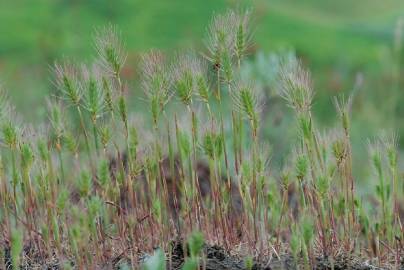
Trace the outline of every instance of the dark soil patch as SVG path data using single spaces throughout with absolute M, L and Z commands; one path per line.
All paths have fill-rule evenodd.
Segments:
M 232 255 L 227 252 L 222 248 L 218 246 L 212 246 L 206 245 L 204 249 L 205 259 L 205 265 L 207 270 L 228 270 L 232 269 L 239 270 L 247 270 L 244 259 L 238 256 Z M 303 263 L 297 267 L 293 258 L 289 255 L 283 255 L 279 258 L 275 258 L 271 260 L 266 260 L 255 261 L 252 270 L 281 270 L 306 269 Z M 359 258 L 351 256 L 341 256 L 334 258 L 334 269 L 337 270 L 349 269 L 356 270 L 376 270 L 389 269 L 374 266 L 364 262 Z M 178 242 L 173 245 L 171 262 L 168 266 L 168 270 L 180 270 L 184 262 L 184 251 L 182 245 Z M 317 258 L 314 263 L 314 269 L 319 270 L 325 270 L 332 269 L 332 265 L 329 259 Z M 402 264 L 400 269 L 404 269 L 404 265 Z

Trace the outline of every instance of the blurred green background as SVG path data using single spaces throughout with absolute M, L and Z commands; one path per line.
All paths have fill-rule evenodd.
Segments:
M 53 89 L 50 67 L 54 61 L 66 58 L 87 62 L 91 61 L 94 51 L 92 40 L 95 29 L 113 23 L 120 29 L 128 51 L 128 63 L 124 76 L 133 83 L 133 96 L 141 95 L 141 90 L 136 87 L 136 68 L 140 53 L 152 48 L 158 48 L 168 53 L 189 48 L 203 49 L 203 39 L 206 28 L 213 14 L 222 12 L 230 7 L 236 8 L 253 7 L 254 37 L 254 52 L 261 52 L 261 56 L 284 50 L 293 50 L 312 71 L 317 95 L 314 110 L 321 125 L 327 127 L 334 123 L 335 113 L 331 97 L 343 93 L 355 93 L 353 112 L 353 135 L 354 145 L 358 150 L 358 164 L 365 162 L 361 155 L 366 152 L 366 138 L 376 136 L 381 128 L 388 131 L 396 130 L 404 137 L 402 120 L 404 116 L 401 67 L 402 63 L 400 18 L 404 15 L 404 2 L 396 0 L 257 0 L 253 1 L 197 0 L 114 0 L 35 0 L 1 0 L 0 6 L 0 83 L 9 93 L 18 110 L 29 120 L 37 119 L 44 114 L 44 96 Z M 287 145 L 282 136 L 289 126 L 285 124 L 269 134 L 277 151 L 283 151 L 281 144 Z M 249 61 L 254 65 L 258 58 L 252 54 Z M 266 73 L 259 69 L 257 73 Z

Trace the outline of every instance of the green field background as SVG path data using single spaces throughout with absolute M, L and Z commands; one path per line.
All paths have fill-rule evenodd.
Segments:
M 94 56 L 93 38 L 94 30 L 112 23 L 120 28 L 128 53 L 128 63 L 124 75 L 131 85 L 131 95 L 134 99 L 142 97 L 142 92 L 137 85 L 137 65 L 140 54 L 152 48 L 158 48 L 169 54 L 191 48 L 202 49 L 205 30 L 213 14 L 222 12 L 229 8 L 253 8 L 254 40 L 253 52 L 269 53 L 287 49 L 294 51 L 312 71 L 317 95 L 314 110 L 321 125 L 328 128 L 336 119 L 331 97 L 344 93 L 348 95 L 356 90 L 353 111 L 353 140 L 359 166 L 367 160 L 362 157 L 366 152 L 366 138 L 377 136 L 380 130 L 396 131 L 403 137 L 404 101 L 401 66 L 403 59 L 400 44 L 402 39 L 397 28 L 398 21 L 404 16 L 404 2 L 396 0 L 341 0 L 337 1 L 325 0 L 257 0 L 253 1 L 195 0 L 117 0 L 113 1 L 97 0 L 35 0 L 1 0 L 0 5 L 0 83 L 9 93 L 19 112 L 29 121 L 35 121 L 45 114 L 45 96 L 53 91 L 51 67 L 53 62 L 67 58 L 76 61 L 90 62 Z M 272 132 L 272 138 L 275 145 L 282 133 Z

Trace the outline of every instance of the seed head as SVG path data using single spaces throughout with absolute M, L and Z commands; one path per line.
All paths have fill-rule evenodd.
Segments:
M 293 61 L 288 63 L 284 63 L 281 68 L 280 75 L 280 96 L 286 100 L 289 106 L 296 110 L 298 113 L 302 113 L 309 112 L 311 108 L 313 98 L 312 81 L 311 83 L 310 73 L 304 69 L 300 61 Z
M 178 56 L 175 64 L 172 69 L 174 85 L 175 90 L 179 98 L 184 104 L 188 106 L 192 103 L 192 97 L 198 88 L 198 79 L 200 80 L 204 77 L 203 68 L 201 62 L 194 54 L 191 53 L 187 54 Z M 201 93 L 205 96 L 206 96 L 206 93 Z M 206 91 L 204 88 L 202 91 Z
M 197 76 L 196 79 L 197 88 L 198 92 L 198 95 L 200 98 L 204 103 L 208 103 L 209 99 L 209 91 L 210 91 L 208 82 L 205 76 Z
M 206 129 L 203 135 L 201 142 L 201 147 L 203 151 L 208 157 L 212 159 L 220 157 L 222 153 L 223 149 L 224 140 L 223 136 L 216 131 L 216 126 L 208 126 L 210 127 L 206 127 Z
M 208 31 L 206 45 L 208 50 L 208 54 L 206 57 L 214 66 L 216 68 L 220 68 L 222 63 L 222 57 L 225 51 L 231 55 L 232 55 L 235 42 L 235 28 L 236 30 L 235 16 L 233 11 L 230 10 L 225 13 L 226 14 L 214 16 L 208 28 L 207 33 Z
M 234 77 L 233 64 L 232 54 L 231 56 L 229 52 L 224 52 L 222 58 L 222 63 L 221 67 L 223 80 L 228 84 L 229 84 L 233 81 Z
M 108 160 L 104 159 L 102 160 L 101 160 L 99 165 L 97 175 L 98 181 L 103 188 L 104 188 L 108 185 L 110 181 L 110 177 L 109 164 Z
M 111 134 L 110 125 L 107 124 L 109 123 L 103 123 L 99 129 L 100 137 L 101 142 L 105 149 L 107 147 L 108 143 L 109 143 L 111 138 Z
M 319 176 L 316 183 L 316 188 L 319 194 L 322 198 L 325 198 L 326 195 L 329 190 L 330 186 L 330 184 L 329 179 L 325 176 Z
M 104 95 L 104 103 L 107 111 L 110 112 L 114 112 L 114 97 L 113 93 L 111 86 L 111 82 L 106 77 L 102 77 L 102 87 Z
M 234 89 L 231 93 L 232 100 L 235 107 L 246 116 L 245 117 L 253 123 L 255 127 L 258 123 L 258 114 L 261 107 L 259 95 L 257 92 L 257 90 L 251 82 L 247 83 L 240 81 L 232 88 Z
M 23 143 L 21 146 L 20 150 L 21 154 L 21 164 L 22 168 L 26 169 L 30 169 L 34 161 L 34 154 L 31 145 L 30 145 L 27 143 Z
M 348 132 L 350 127 L 350 123 L 349 119 L 352 106 L 352 96 L 350 96 L 346 101 L 343 95 L 339 98 L 335 97 L 334 102 L 340 117 L 344 131 L 347 133 Z
M 102 78 L 99 71 L 97 69 L 95 65 L 91 71 L 85 67 L 83 67 L 84 81 L 82 85 L 83 89 L 82 92 L 85 93 L 84 98 L 83 107 L 90 113 L 92 121 L 95 122 L 104 112 L 105 107 L 104 90 L 102 83 Z
M 8 101 L 8 100 L 4 94 L 3 102 L 4 107 L 0 109 L 0 144 L 3 144 L 8 147 L 12 149 L 16 149 L 20 142 L 23 135 L 25 126 L 22 124 L 22 120 Z M 0 93 L 1 95 L 1 90 Z
M 63 111 L 60 102 L 48 100 L 47 102 L 48 110 L 48 115 L 51 126 L 56 137 L 62 137 L 63 134 L 65 130 L 65 126 L 63 116 Z
M 3 122 L 1 127 L 2 135 L 2 139 L 8 148 L 15 149 L 17 146 L 18 142 L 19 132 L 16 126 L 9 120 L 4 122 Z
M 130 130 L 130 131 L 129 149 L 129 153 L 133 160 L 136 156 L 139 143 L 138 131 L 136 127 L 133 125 L 131 125 Z
M 62 64 L 55 63 L 54 66 L 55 77 L 56 77 L 55 83 L 56 87 L 60 90 L 65 99 L 67 99 L 72 105 L 77 106 L 79 105 L 82 97 L 82 94 L 79 82 L 79 73 L 77 67 L 66 62 Z
M 235 36 L 236 34 L 234 48 L 235 54 L 238 59 L 241 59 L 246 53 L 248 49 L 251 45 L 251 40 L 252 34 L 250 28 L 250 20 L 251 12 L 252 11 L 248 10 L 244 12 L 233 12 L 234 19 L 236 31 Z
M 305 177 L 306 176 L 309 169 L 309 165 L 308 167 L 309 162 L 307 157 L 303 154 L 299 154 L 296 156 L 295 165 L 296 176 L 299 181 L 302 181 Z
M 250 17 L 251 11 L 240 12 L 236 12 L 232 10 L 228 10 L 225 14 L 214 16 L 208 29 L 206 45 L 208 49 L 208 55 L 206 57 L 213 65 L 217 69 L 222 69 L 226 75 L 227 79 L 231 73 L 230 64 L 234 56 L 237 58 L 238 63 L 240 63 L 241 59 L 245 56 L 248 49 L 251 45 Z
M 102 68 L 109 74 L 114 76 L 118 76 L 121 70 L 125 63 L 126 59 L 126 55 L 124 51 L 123 45 L 120 39 L 120 34 L 114 26 L 110 25 L 98 31 L 97 32 L 95 38 L 95 47 L 97 52 L 99 56 L 99 63 Z
M 81 173 L 80 178 L 79 176 L 76 185 L 81 197 L 85 197 L 89 195 L 91 191 L 92 187 L 92 178 L 89 172 L 85 170 L 84 169 Z
M 371 160 L 371 161 L 379 176 L 381 176 L 383 171 L 382 166 L 382 152 L 383 148 L 380 140 L 376 140 L 373 142 L 368 141 L 368 149 Z
M 172 79 L 168 70 L 164 57 L 162 53 L 157 51 L 152 51 L 142 56 L 142 63 L 141 67 L 143 80 L 142 83 L 142 87 L 145 94 L 150 103 L 153 120 L 156 123 L 159 116 L 161 112 L 163 112 L 166 105 L 170 99 L 173 94 L 170 92 L 172 84 Z
M 333 129 L 325 136 L 323 136 L 323 144 L 326 145 L 331 145 L 331 152 L 335 159 L 337 165 L 339 166 L 343 164 L 347 159 L 349 154 L 349 150 L 346 138 L 342 130 L 340 129 Z
M 56 203 L 56 207 L 59 214 L 63 213 L 68 203 L 69 199 L 69 194 L 70 196 L 68 189 L 64 187 L 62 187 L 58 195 L 58 197 Z
M 88 200 L 87 204 L 89 216 L 93 219 L 97 217 L 101 211 L 103 203 L 101 199 L 97 196 L 93 196 Z
M 128 121 L 127 114 L 127 109 L 126 102 L 124 96 L 120 96 L 118 100 L 118 111 L 122 121 L 126 126 L 127 124 L 127 119 Z M 126 127 L 127 129 L 127 126 Z
M 77 154 L 78 146 L 77 142 L 77 138 L 70 132 L 66 131 L 68 132 L 64 132 L 63 137 L 63 143 L 65 147 L 66 145 L 67 150 L 71 152 L 73 154 Z
M 173 67 L 173 79 L 180 78 L 182 77 L 181 74 L 183 75 L 189 68 L 193 76 L 193 92 L 200 98 L 202 102 L 208 103 L 210 93 L 210 89 L 209 83 L 207 78 L 207 74 L 208 70 L 206 61 L 198 57 L 193 53 L 188 53 L 190 54 L 179 56 L 178 59 L 178 65 Z
M 382 143 L 385 149 L 390 167 L 394 168 L 397 166 L 398 154 L 398 140 L 399 136 L 395 133 L 389 134 L 391 135 L 384 134 L 380 136 L 380 140 Z
M 37 147 L 37 150 L 39 154 L 40 159 L 43 161 L 41 162 L 45 162 L 49 160 L 50 154 L 48 149 L 46 137 L 44 136 L 40 136 L 37 141 L 36 143 Z
M 337 132 L 335 132 L 332 141 L 332 151 L 336 161 L 337 165 L 340 166 L 347 158 L 348 154 L 348 150 L 346 142 L 343 135 Z
M 152 50 L 149 53 L 142 55 L 141 62 L 141 74 L 143 79 L 142 86 L 147 97 L 157 95 L 164 97 L 169 96 L 169 91 L 172 81 L 170 75 L 168 71 L 167 64 L 164 55 L 160 51 Z

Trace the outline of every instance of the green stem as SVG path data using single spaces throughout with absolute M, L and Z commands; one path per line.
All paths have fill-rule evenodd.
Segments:
M 64 183 L 65 178 L 64 167 L 62 154 L 62 150 L 61 145 L 59 140 L 58 145 L 58 149 L 57 149 L 59 160 L 60 165 L 60 169 L 61 177 L 60 175 L 61 181 L 61 183 Z
M 16 215 L 18 215 L 18 211 L 17 213 L 18 208 L 18 204 L 17 189 L 18 179 L 18 175 L 16 167 L 16 160 L 15 153 L 15 149 L 11 149 L 12 168 L 12 181 L 13 187 L 14 205 L 14 211 Z
M 97 155 L 98 153 L 99 155 L 99 149 L 98 134 L 96 122 L 96 120 L 93 120 L 93 129 L 94 143 Z
M 93 159 L 91 152 L 91 151 L 88 134 L 86 129 L 83 115 L 81 109 L 79 105 L 76 106 L 79 115 L 81 127 L 84 134 L 85 139 L 85 143 L 88 156 L 90 161 L 90 165 L 93 170 L 94 170 L 94 166 Z

